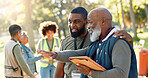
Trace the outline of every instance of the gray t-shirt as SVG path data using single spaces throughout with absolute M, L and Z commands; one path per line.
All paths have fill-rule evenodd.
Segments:
M 74 38 L 70 36 L 66 37 L 62 42 L 61 44 L 61 48 L 62 52 L 64 50 L 74 50 Z M 66 78 L 73 78 L 71 77 L 71 73 L 73 70 L 77 70 L 76 66 L 74 66 L 76 65 L 71 62 L 66 62 L 64 68 L 64 72 L 66 76 Z M 90 34 L 88 34 L 85 39 L 85 40 L 84 44 L 82 48 L 85 48 L 89 45 L 90 41 Z M 77 42 L 76 40 L 77 44 L 77 49 L 80 49 L 81 43 L 82 43 L 84 38 L 77 38 Z

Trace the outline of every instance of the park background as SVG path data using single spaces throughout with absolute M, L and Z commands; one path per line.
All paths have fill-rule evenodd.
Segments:
M 148 0 L 0 0 L 0 78 L 4 78 L 4 57 L 3 48 L 5 44 L 9 39 L 10 41 L 10 36 L 8 30 L 9 26 L 12 24 L 16 24 L 20 25 L 23 29 L 23 30 L 27 31 L 29 38 L 29 42 L 28 46 L 34 51 L 35 51 L 35 47 L 37 42 L 41 37 L 38 32 L 39 24 L 44 21 L 53 21 L 57 23 L 59 27 L 58 32 L 55 36 L 60 38 L 61 40 L 65 38 L 65 37 L 69 35 L 68 25 L 68 16 L 71 10 L 76 7 L 81 6 L 85 8 L 88 12 L 93 9 L 98 7 L 102 7 L 106 8 L 112 13 L 113 19 L 112 26 L 115 26 L 122 30 L 126 30 L 129 34 L 131 34 L 134 40 L 134 44 L 133 46 L 137 55 L 138 65 L 139 67 L 139 50 L 142 48 L 148 49 Z M 142 40 L 142 43 L 138 42 Z

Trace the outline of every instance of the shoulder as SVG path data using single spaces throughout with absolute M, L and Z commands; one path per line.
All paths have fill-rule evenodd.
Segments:
M 68 45 L 72 43 L 73 43 L 74 38 L 70 37 L 72 36 L 67 36 L 66 38 L 61 41 L 61 46 L 65 47 L 63 46 Z
M 122 59 L 126 60 L 124 59 L 130 60 L 132 55 L 133 55 L 132 52 L 132 51 L 126 41 L 122 40 L 123 39 L 118 39 L 113 48 L 112 53 L 112 58 L 117 60 L 115 61 L 117 62 L 119 60 L 124 60 Z
M 116 38 L 112 36 L 113 37 L 109 38 L 109 41 L 110 45 L 114 46 L 115 45 L 119 45 L 122 46 L 120 45 L 124 44 L 128 45 L 128 43 L 126 39 L 123 39 L 119 37 L 116 37 Z
M 131 53 L 131 49 L 127 42 L 126 41 L 122 39 L 118 39 L 115 44 L 113 48 L 113 51 L 115 51 L 127 53 Z
M 65 37 L 66 38 L 61 41 L 63 41 L 71 39 L 72 38 L 69 34 L 69 36 Z
M 21 48 L 19 44 L 16 44 L 13 48 L 14 53 L 19 53 L 21 50 Z
M 21 43 L 20 42 L 20 46 L 23 51 L 24 52 L 28 50 L 30 48 L 26 46 Z
M 61 41 L 64 42 L 68 42 L 73 40 L 74 39 L 70 36 L 67 36 L 66 38 Z
M 18 45 L 19 47 L 19 44 L 12 40 L 10 40 L 5 44 L 4 49 L 5 50 L 11 50 L 12 51 L 15 47 L 16 46 Z
M 115 45 L 124 46 L 128 46 L 128 45 L 126 41 L 122 39 L 118 39 L 115 44 Z
M 5 44 L 8 45 L 14 45 L 18 44 L 18 43 L 12 40 L 10 40 Z
M 132 50 L 132 48 L 129 42 L 125 39 L 118 37 L 114 38 L 116 37 L 112 37 L 110 38 L 109 39 L 109 40 L 107 44 L 109 45 L 106 45 L 110 48 L 108 49 L 112 49 L 111 50 L 115 48 L 118 48 L 116 49 L 121 48 L 122 49 L 127 48 Z
M 116 37 L 117 38 L 113 37 L 110 39 L 110 42 L 114 43 L 116 45 L 122 46 L 126 46 L 131 47 L 130 43 L 125 39 L 124 38 Z
M 21 49 L 20 45 L 18 44 L 17 43 L 14 47 L 14 49 Z

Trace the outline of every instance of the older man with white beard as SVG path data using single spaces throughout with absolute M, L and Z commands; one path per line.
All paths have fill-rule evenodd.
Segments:
M 112 16 L 108 10 L 104 8 L 94 8 L 88 15 L 88 26 L 89 32 L 91 36 L 90 37 L 91 41 L 92 41 L 88 47 L 84 49 L 67 51 L 57 52 L 49 52 L 48 55 L 54 59 L 61 61 L 68 62 L 69 62 L 69 57 L 78 56 L 84 56 L 84 55 L 89 57 L 95 61 L 106 69 L 106 71 L 97 71 L 90 68 L 84 65 L 78 64 L 77 63 L 77 67 L 81 73 L 82 73 L 81 78 L 86 78 L 90 77 L 95 78 L 138 78 L 137 68 L 136 57 L 133 49 L 129 42 L 125 39 L 122 39 L 118 37 L 117 38 L 113 37 L 113 35 L 116 30 L 114 27 L 111 27 L 112 20 Z M 43 53 L 44 53 L 44 51 L 38 50 L 38 52 Z
M 92 43 L 93 42 L 97 40 L 97 38 L 98 40 L 101 33 L 101 29 L 98 30 L 94 29 L 90 29 L 89 31 L 90 35 L 90 39 Z

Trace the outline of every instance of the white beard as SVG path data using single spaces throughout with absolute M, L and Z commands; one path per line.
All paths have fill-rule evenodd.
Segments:
M 99 39 L 99 37 L 101 33 L 101 29 L 99 30 L 92 30 L 94 31 L 90 34 L 90 38 L 91 42 L 93 42 Z

